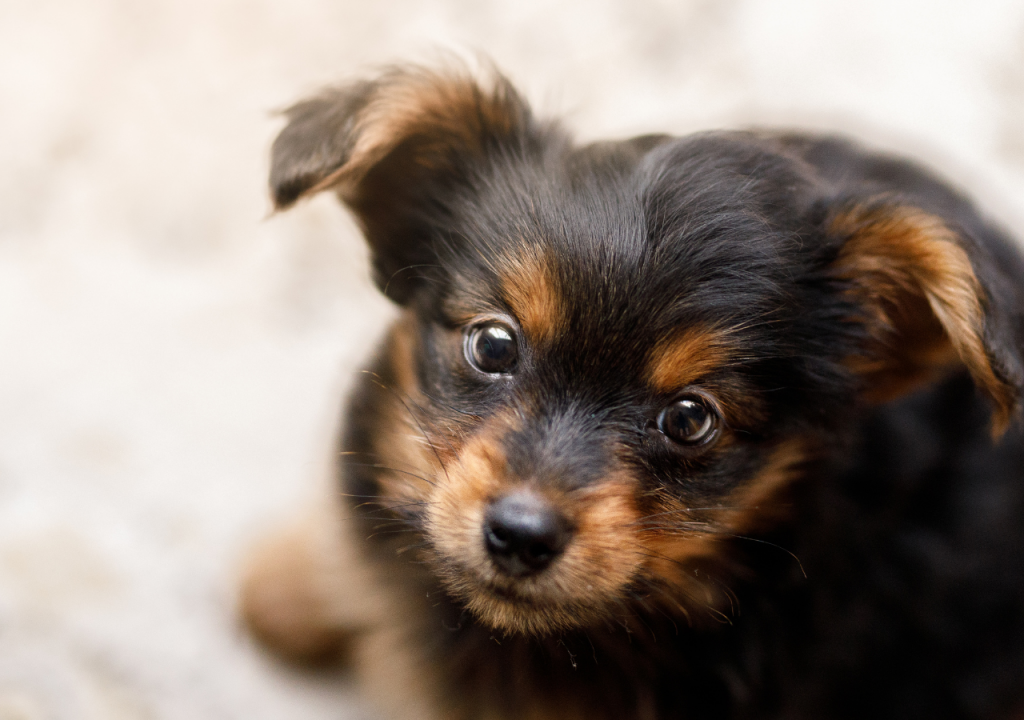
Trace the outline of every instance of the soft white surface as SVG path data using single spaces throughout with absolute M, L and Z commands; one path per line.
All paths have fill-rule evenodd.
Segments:
M 320 477 L 344 386 L 391 312 L 367 282 L 364 250 L 349 218 L 325 197 L 268 220 L 266 151 L 280 123 L 270 112 L 318 87 L 395 59 L 427 58 L 438 46 L 490 53 L 542 111 L 566 114 L 583 138 L 754 123 L 780 123 L 844 129 L 927 158 L 979 194 L 994 214 L 1019 232 L 1024 226 L 1024 7 L 1018 0 L 964 2 L 744 0 L 545 1 L 131 0 L 1 0 L 0 22 L 0 720 L 181 718 L 185 720 L 364 718 L 344 681 L 293 672 L 259 654 L 232 617 L 235 572 L 246 546 L 269 526 L 326 491 Z

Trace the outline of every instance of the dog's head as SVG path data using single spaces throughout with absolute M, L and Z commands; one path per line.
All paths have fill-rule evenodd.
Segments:
M 960 366 L 992 401 L 993 428 L 1001 431 L 1018 408 L 1022 373 L 1015 328 L 996 264 L 966 231 L 940 216 L 961 199 L 897 161 L 875 172 L 881 181 L 850 182 L 829 164 L 857 154 L 843 143 L 752 133 L 705 134 L 680 139 L 660 135 L 577 147 L 557 124 L 539 122 L 513 88 L 497 74 L 481 82 L 465 73 L 400 68 L 368 82 L 326 92 L 293 107 L 273 150 L 272 189 L 278 209 L 321 190 L 333 190 L 354 213 L 369 241 L 377 283 L 405 311 L 386 344 L 393 382 L 373 440 L 380 503 L 417 524 L 430 565 L 450 592 L 487 623 L 503 630 L 545 632 L 592 623 L 636 602 L 659 602 L 682 612 L 710 601 L 697 567 L 719 551 L 720 539 L 752 531 L 770 513 L 772 496 L 799 474 L 810 454 L 842 432 L 860 407 L 889 400 Z M 902 172 L 939 198 L 933 205 L 894 191 L 881 180 Z

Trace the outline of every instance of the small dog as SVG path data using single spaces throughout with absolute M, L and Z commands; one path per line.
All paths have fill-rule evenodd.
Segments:
M 377 285 L 403 311 L 350 399 L 338 462 L 339 501 L 325 522 L 308 522 L 260 551 L 244 582 L 243 613 L 258 636 L 296 659 L 329 656 L 343 648 L 388 717 L 422 720 L 641 720 L 758 718 L 1024 718 L 1024 435 L 1017 419 L 1024 385 L 1024 260 L 1013 240 L 987 222 L 964 196 L 918 166 L 833 137 L 767 131 L 658 135 L 578 146 L 557 122 L 540 121 L 501 74 L 405 67 L 297 103 L 273 146 L 270 184 L 277 209 L 329 189 L 355 214 L 369 243 Z

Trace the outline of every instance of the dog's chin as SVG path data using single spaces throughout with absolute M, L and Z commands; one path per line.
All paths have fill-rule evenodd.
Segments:
M 449 583 L 449 588 L 479 621 L 497 631 L 507 634 L 520 634 L 536 636 L 552 635 L 586 627 L 600 621 L 609 615 L 608 607 L 596 598 L 581 599 L 577 598 L 568 599 L 531 588 L 528 592 L 511 582 L 491 583 L 463 579 L 454 583 Z

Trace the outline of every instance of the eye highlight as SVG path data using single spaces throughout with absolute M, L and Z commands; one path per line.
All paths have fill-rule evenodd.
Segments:
M 518 348 L 515 336 L 509 327 L 500 323 L 488 323 L 473 327 L 467 335 L 463 351 L 469 364 L 482 373 L 494 375 L 511 373 L 515 370 L 518 360 Z
M 711 403 L 700 395 L 695 393 L 690 393 L 678 398 L 660 412 L 657 422 L 658 431 L 677 444 L 691 447 L 708 444 L 717 437 L 720 421 L 718 413 Z

